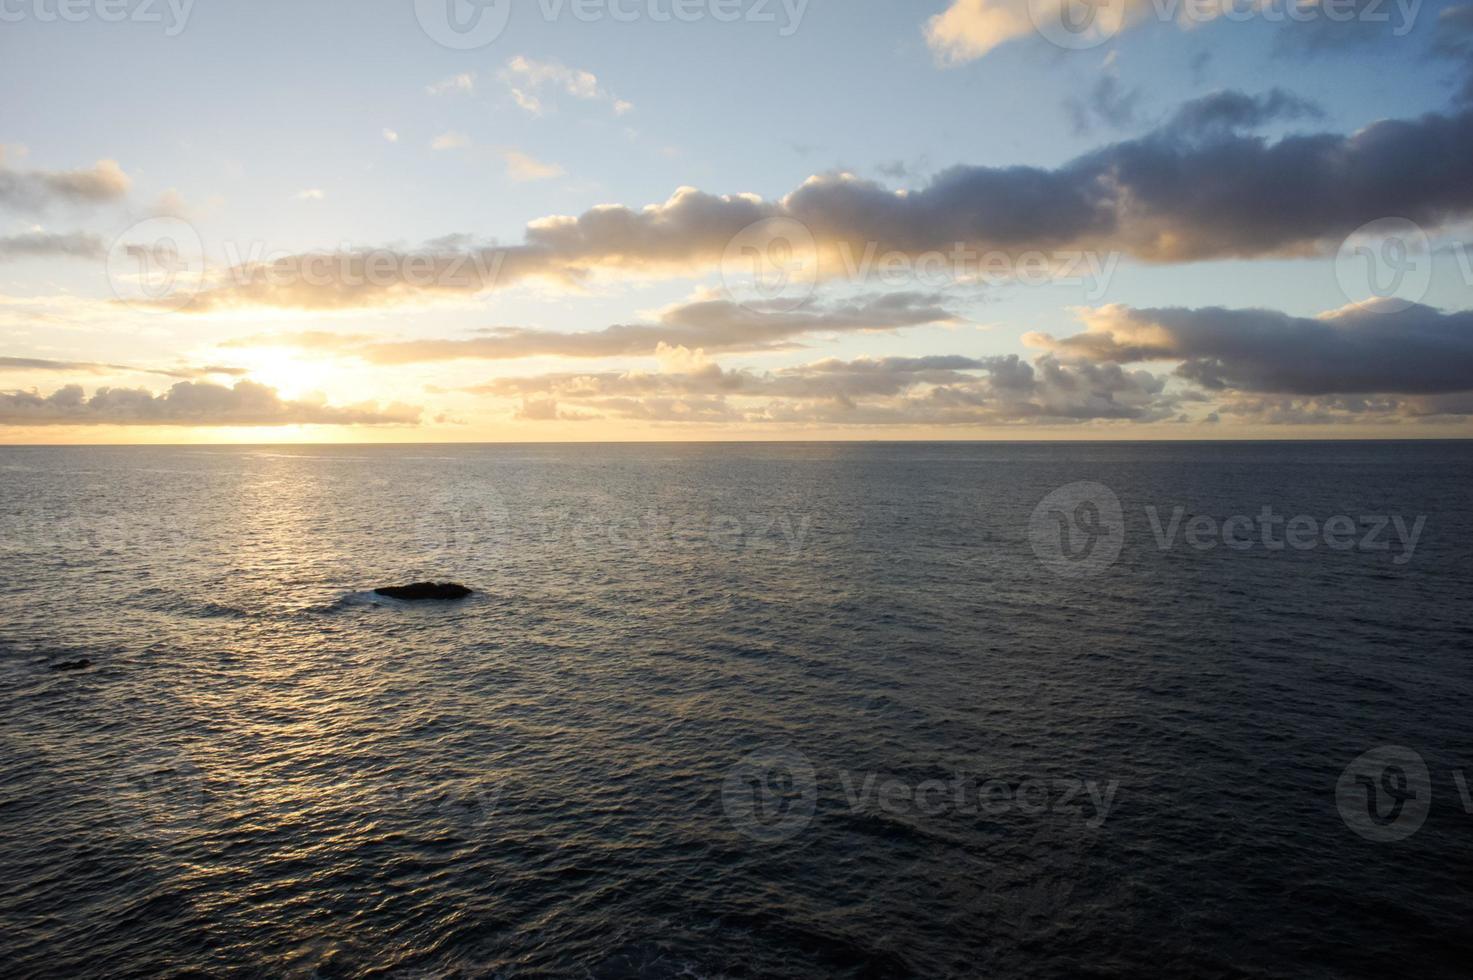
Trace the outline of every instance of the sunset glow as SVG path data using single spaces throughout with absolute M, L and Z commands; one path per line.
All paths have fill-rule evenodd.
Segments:
M 154 86 L 124 70 L 105 34 L 83 25 L 67 39 L 33 18 L 7 26 L 0 78 L 38 95 L 10 108 L 0 142 L 0 439 L 13 442 L 241 441 L 408 442 L 609 440 L 1431 438 L 1473 435 L 1468 174 L 1454 167 L 1384 176 L 1388 161 L 1466 160 L 1473 132 L 1464 86 L 1467 18 L 1457 6 L 1386 26 L 1401 42 L 1374 47 L 1381 87 L 1329 84 L 1334 66 L 1274 54 L 1317 43 L 1311 9 L 1297 28 L 1264 5 L 1254 23 L 1189 10 L 1163 24 L 1142 4 L 1117 5 L 1083 33 L 1056 36 L 1040 20 L 1067 10 L 1006 0 L 959 0 L 928 15 L 886 4 L 865 15 L 889 27 L 856 35 L 837 4 L 775 4 L 775 19 L 662 33 L 658 21 L 632 25 L 607 45 L 608 24 L 524 15 L 449 30 L 412 4 L 385 7 L 338 44 L 331 19 L 297 18 L 283 43 L 272 18 L 201 6 L 178 37 L 128 22 L 131 51 L 186 85 Z M 282 44 L 311 58 L 285 57 L 250 80 L 266 108 L 210 117 L 219 87 L 199 54 Z M 150 107 L 148 128 L 118 128 L 103 103 L 53 104 L 81 49 L 114 98 Z M 686 78 L 724 60 L 763 65 L 763 81 L 737 83 L 730 110 L 701 101 Z M 832 58 L 848 44 L 866 65 L 841 105 L 828 96 Z M 1063 72 L 1041 55 L 1050 45 L 1074 49 Z M 974 93 L 1005 90 L 1028 96 L 979 104 Z M 1164 40 L 1181 54 L 1169 64 L 1150 53 Z

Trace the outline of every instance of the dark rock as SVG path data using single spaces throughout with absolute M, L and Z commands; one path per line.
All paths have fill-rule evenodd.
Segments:
M 390 587 L 375 589 L 375 594 L 403 601 L 451 601 L 460 600 L 472 595 L 474 591 L 462 585 L 451 583 L 419 583 L 402 587 Z
M 85 669 L 92 666 L 92 662 L 86 658 L 77 660 L 50 664 L 50 669 L 57 671 L 73 671 Z

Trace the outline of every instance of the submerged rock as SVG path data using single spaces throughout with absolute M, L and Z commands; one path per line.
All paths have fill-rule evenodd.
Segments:
M 58 671 L 73 671 L 85 669 L 92 666 L 92 662 L 88 659 L 77 659 L 79 660 L 54 663 L 49 665 L 51 670 Z
M 473 590 L 455 583 L 419 583 L 407 586 L 379 588 L 374 590 L 377 595 L 404 601 L 450 601 L 461 600 L 473 594 Z

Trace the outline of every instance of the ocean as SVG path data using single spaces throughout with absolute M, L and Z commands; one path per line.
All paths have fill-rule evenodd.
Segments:
M 1473 442 L 1353 443 L 825 444 L 0 449 L 0 960 L 7 976 L 434 977 L 1224 977 L 1465 976 L 1473 957 L 1473 714 Z M 477 593 L 462 603 L 395 603 L 371 590 L 427 580 L 462 582 Z

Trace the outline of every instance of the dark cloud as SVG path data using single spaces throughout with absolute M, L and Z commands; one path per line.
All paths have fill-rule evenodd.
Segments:
M 1327 55 L 1372 47 L 1404 38 L 1413 28 L 1423 0 L 1334 0 L 1333 4 L 1319 0 L 1284 0 L 1285 4 L 1304 12 L 1286 17 L 1276 33 L 1274 52 L 1283 57 L 1299 58 Z M 1243 0 L 1239 0 L 1239 6 L 1246 6 Z
M 1435 29 L 1432 51 L 1436 55 L 1458 61 L 1463 73 L 1463 83 L 1458 100 L 1467 103 L 1473 103 L 1473 3 L 1446 7 L 1440 14 Z
M 1429 114 L 1420 119 L 1377 122 L 1348 137 L 1324 134 L 1288 137 L 1275 143 L 1239 133 L 1202 134 L 1194 139 L 1169 129 L 1138 141 L 1120 144 L 1075 165 L 1112 186 L 1120 203 L 1117 234 L 1140 257 L 1161 261 L 1310 253 L 1380 216 L 1399 215 L 1432 227 L 1473 212 L 1473 112 L 1452 116 Z
M 911 358 L 860 359 L 855 361 L 825 360 L 772 373 L 724 370 L 717 364 L 703 364 L 697 368 L 671 373 L 635 372 L 565 373 L 503 379 L 470 390 L 476 393 L 503 396 L 554 395 L 583 400 L 616 396 L 690 395 L 801 398 L 851 398 L 876 395 L 893 395 L 916 384 L 963 384 L 974 380 L 968 372 L 993 369 L 993 361 L 951 355 Z
M 1433 52 L 1446 57 L 1461 58 L 1473 58 L 1473 2 L 1447 7 L 1440 12 L 1436 25 L 1433 46 Z
M 1324 118 L 1323 109 L 1277 87 L 1264 94 L 1255 96 L 1234 90 L 1219 91 L 1184 103 L 1169 119 L 1165 128 L 1169 131 L 1188 136 L 1226 136 L 1236 131 L 1256 129 L 1273 122 Z
M 713 363 L 669 373 L 553 374 L 496 380 L 473 390 L 479 394 L 522 400 L 518 416 L 530 420 L 562 420 L 607 417 L 653 421 L 719 421 L 760 423 L 864 425 L 975 425 L 1029 422 L 1063 424 L 1102 420 L 1146 422 L 1169 418 L 1177 400 L 1165 391 L 1165 381 L 1143 371 L 1127 371 L 1116 365 L 1068 364 L 1048 355 L 1029 363 L 1015 356 L 977 358 L 949 355 L 928 357 L 843 360 L 831 359 L 773 372 L 728 371 Z
M 899 191 L 843 173 L 813 177 L 778 202 L 682 188 L 665 203 L 637 210 L 610 204 L 577 215 L 544 218 L 529 225 L 521 246 L 488 246 L 457 252 L 362 252 L 300 256 L 278 264 L 236 270 L 231 281 L 201 293 L 187 309 L 199 311 L 247 304 L 322 309 L 423 301 L 444 294 L 481 292 L 535 278 L 575 285 L 600 272 L 685 277 L 713 272 L 738 234 L 766 218 L 800 221 L 814 236 L 822 278 L 846 274 L 840 251 L 918 254 L 951 252 L 958 244 L 981 252 L 1074 249 L 1127 253 L 1155 263 L 1316 253 L 1371 220 L 1395 214 L 1429 226 L 1473 215 L 1473 111 L 1377 122 L 1350 135 L 1326 133 L 1288 136 L 1275 142 L 1243 130 L 1268 121 L 1309 117 L 1313 107 L 1280 91 L 1257 97 L 1222 92 L 1190 104 L 1172 121 L 1141 137 L 1110 145 L 1056 168 L 959 166 L 944 170 L 919 189 Z
M 1208 70 L 1211 64 L 1213 55 L 1211 51 L 1205 50 L 1196 53 L 1189 62 L 1189 68 L 1195 85 L 1202 85 L 1206 80 Z
M 20 171 L 7 167 L 4 157 L 0 154 L 0 207 L 26 213 L 42 212 L 55 205 L 103 204 L 120 200 L 126 195 L 131 181 L 114 160 L 101 160 L 91 168 L 66 171 Z
M 1294 317 L 1274 310 L 1206 308 L 1135 309 L 1116 305 L 1092 312 L 1084 334 L 1059 340 L 1046 335 L 1030 335 L 1024 340 L 1072 357 L 1103 363 L 1178 360 L 1177 375 L 1210 390 L 1294 396 L 1443 395 L 1473 391 L 1473 311 L 1446 313 L 1419 304 L 1401 310 L 1379 301 L 1351 306 L 1316 318 Z
M 1071 97 L 1064 104 L 1076 135 L 1083 135 L 1092 131 L 1096 122 L 1116 130 L 1130 129 L 1139 122 L 1138 109 L 1141 96 L 1139 89 L 1126 89 L 1114 73 L 1107 73 L 1098 78 L 1085 98 Z
M 105 258 L 107 247 L 98 236 L 83 232 L 64 233 L 30 232 L 7 237 L 0 237 L 0 262 L 35 257 L 69 257 L 95 259 Z
M 47 397 L 33 392 L 0 393 L 0 425 L 26 426 L 73 425 L 273 426 L 299 424 L 342 425 L 411 425 L 419 423 L 420 409 L 397 405 L 382 410 L 373 405 L 334 407 L 315 402 L 282 400 L 273 388 L 243 380 L 232 388 L 207 383 L 181 382 L 159 396 L 142 389 L 99 388 L 89 399 L 80 385 L 67 385 Z
M 1473 413 L 1473 396 L 1465 394 L 1430 396 L 1236 396 L 1220 404 L 1219 414 L 1231 416 L 1239 423 L 1267 425 L 1326 425 L 1371 424 L 1398 425 L 1414 422 L 1429 424 L 1447 424 L 1461 422 Z

